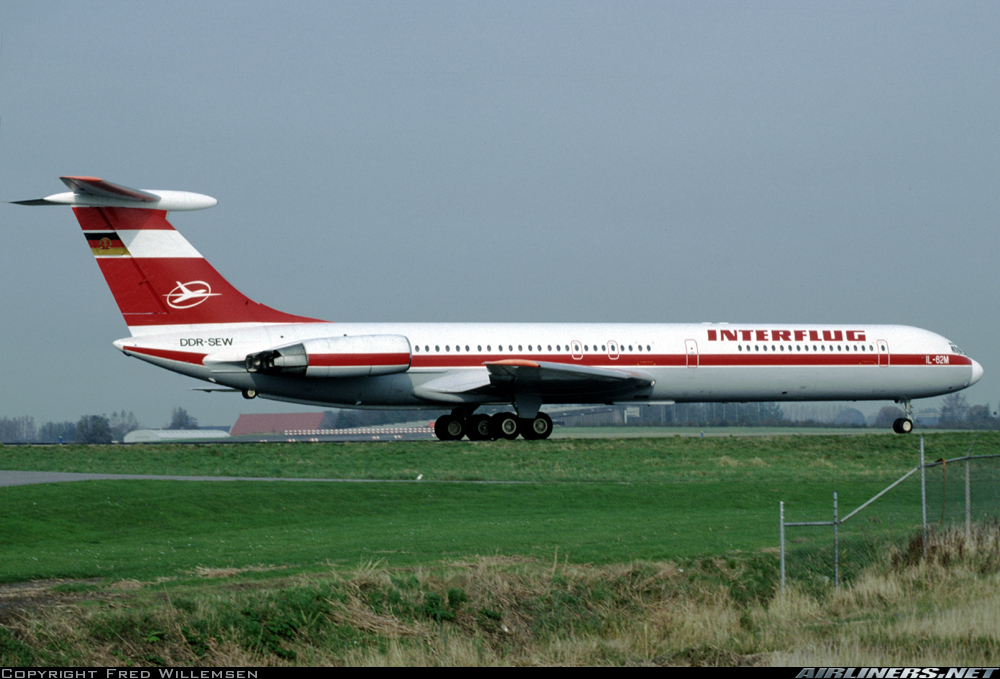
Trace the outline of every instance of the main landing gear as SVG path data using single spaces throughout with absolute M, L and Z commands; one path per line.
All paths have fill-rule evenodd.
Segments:
M 912 417 L 912 407 L 910 399 L 905 399 L 896 402 L 903 405 L 904 413 L 904 417 L 896 419 L 893 423 L 893 432 L 900 434 L 908 434 L 912 431 L 914 424 Z
M 539 411 L 533 418 L 520 418 L 515 413 L 503 412 L 491 416 L 483 414 L 466 414 L 457 409 L 450 414 L 438 418 L 434 425 L 435 434 L 439 440 L 446 441 L 459 440 L 466 436 L 471 440 L 516 439 L 519 435 L 528 440 L 539 440 L 548 438 L 552 432 L 553 426 L 551 417 Z

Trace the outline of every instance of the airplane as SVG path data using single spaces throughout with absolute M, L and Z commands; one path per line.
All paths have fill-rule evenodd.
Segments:
M 113 342 L 123 354 L 216 385 L 209 390 L 240 391 L 246 399 L 258 397 L 323 407 L 449 409 L 450 414 L 437 418 L 434 429 L 439 440 L 545 439 L 553 432 L 552 418 L 540 409 L 551 404 L 669 404 L 685 402 L 726 402 L 840 400 L 892 400 L 902 405 L 905 413 L 892 426 L 901 435 L 913 430 L 911 399 L 954 393 L 981 380 L 984 368 L 943 336 L 916 327 L 862 324 L 713 323 L 638 324 L 547 323 L 334 323 L 282 312 L 250 300 L 223 278 L 167 220 L 167 212 L 215 207 L 215 198 L 190 192 L 132 189 L 93 177 L 60 177 L 71 191 L 17 204 L 71 206 L 132 336 Z M 476 412 L 482 405 L 514 408 L 491 416 Z

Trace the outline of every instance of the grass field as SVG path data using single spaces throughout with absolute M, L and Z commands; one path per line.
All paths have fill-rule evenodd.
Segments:
M 556 439 L 540 442 L 415 443 L 0 447 L 0 469 L 18 470 L 362 480 L 358 482 L 277 481 L 273 482 L 96 481 L 1 488 L 0 582 L 15 583 L 41 579 L 71 579 L 102 590 L 121 582 L 172 583 L 171 588 L 194 587 L 198 603 L 205 596 L 199 573 L 224 572 L 256 582 L 279 581 L 275 595 L 305 586 L 287 579 L 351 572 L 376 564 L 382 601 L 365 615 L 383 615 L 385 603 L 394 597 L 408 601 L 411 625 L 435 590 L 447 613 L 447 581 L 457 581 L 453 564 L 521 564 L 552 588 L 556 571 L 577 573 L 583 602 L 608 571 L 673 572 L 667 580 L 697 584 L 740 606 L 772 606 L 776 589 L 779 499 L 795 520 L 828 520 L 833 491 L 838 491 L 842 516 L 918 464 L 918 437 L 874 436 L 725 436 L 616 439 Z M 879 500 L 876 515 L 913 516 L 886 531 L 863 522 L 841 529 L 859 545 L 910 534 L 919 521 L 919 499 L 910 488 Z M 973 444 L 975 453 L 996 452 L 1000 439 L 995 433 L 926 435 L 927 459 L 960 456 Z M 352 628 L 387 659 L 399 637 L 367 629 L 357 619 Z M 828 533 L 797 537 L 799 551 L 821 553 L 829 544 Z M 17 640 L 0 636 L 0 658 L 24 658 Z M 688 653 L 669 662 L 727 662 L 726 655 L 701 659 Z M 254 662 L 291 661 L 272 649 Z M 867 557 L 847 576 L 858 579 L 874 557 Z M 442 580 L 419 575 L 443 568 L 452 573 Z M 343 662 L 314 649 L 313 662 Z M 511 572 L 498 566 L 490 577 L 502 582 Z M 336 600 L 352 597 L 337 588 L 323 595 Z M 416 577 L 411 592 L 393 581 Z M 450 662 L 436 650 L 425 662 Z M 822 591 L 805 588 L 803 596 L 825 596 Z M 503 664 L 491 654 L 484 664 Z M 53 664 L 72 659 L 54 654 Z

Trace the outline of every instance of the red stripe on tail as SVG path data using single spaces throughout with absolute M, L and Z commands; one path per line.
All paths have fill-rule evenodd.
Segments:
M 102 256 L 102 250 L 94 249 L 100 267 L 127 324 L 133 326 L 254 322 L 259 323 L 292 323 L 315 322 L 315 319 L 288 314 L 254 302 L 238 291 L 184 240 L 166 219 L 166 211 L 135 208 L 75 208 L 74 212 L 84 232 L 113 232 L 124 248 L 111 251 L 111 256 Z

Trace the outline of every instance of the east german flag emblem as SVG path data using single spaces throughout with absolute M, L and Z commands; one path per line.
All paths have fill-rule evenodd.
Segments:
M 106 232 L 85 232 L 85 236 L 92 251 L 95 256 L 128 256 L 129 252 L 120 239 L 117 233 L 112 231 Z

